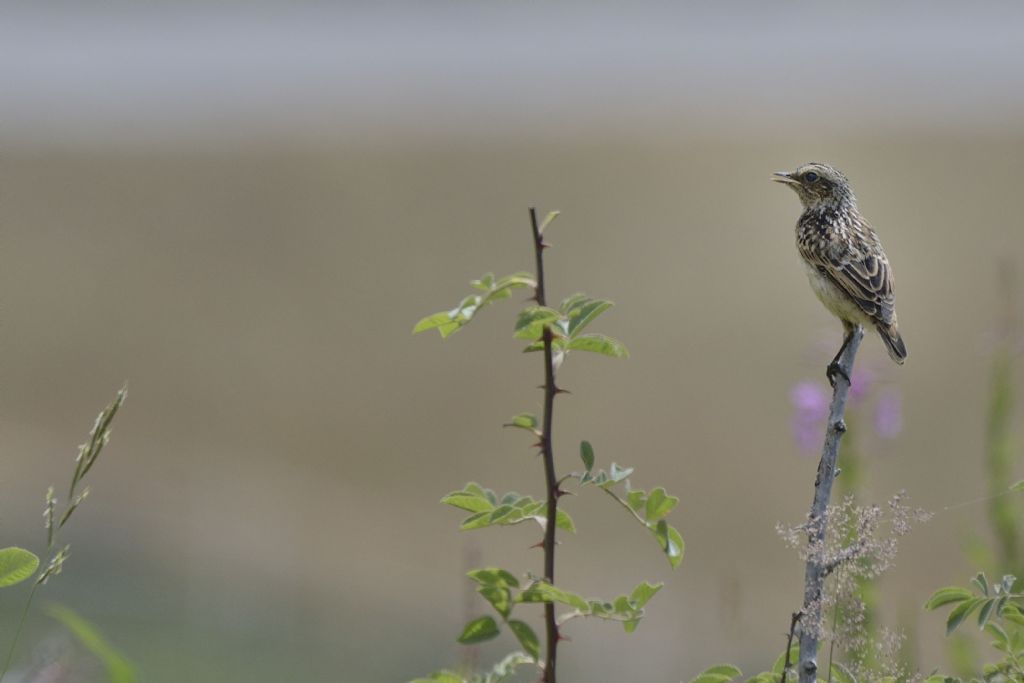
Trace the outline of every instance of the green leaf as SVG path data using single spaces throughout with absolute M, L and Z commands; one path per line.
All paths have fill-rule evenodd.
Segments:
M 544 602 L 554 602 L 564 604 L 584 612 L 589 610 L 589 603 L 579 595 L 565 591 L 543 581 L 537 581 L 519 594 L 516 598 L 517 602 L 529 603 Z
M 557 311 L 548 307 L 532 306 L 520 311 L 515 326 L 515 338 L 532 341 L 538 339 L 542 336 L 544 328 L 550 326 L 561 318 L 561 314 Z
M 685 544 L 679 532 L 673 527 L 667 524 L 666 520 L 659 520 L 653 532 L 666 555 L 672 568 L 677 568 L 681 562 L 685 551 Z
M 583 440 L 580 445 L 580 456 L 587 472 L 591 471 L 595 462 L 595 457 L 593 449 L 590 442 Z
M 506 289 L 529 288 L 536 287 L 536 280 L 533 274 L 525 271 L 521 271 L 504 277 L 497 282 L 495 286 L 496 289 Z
M 446 670 L 442 671 L 436 672 L 425 678 L 419 678 L 409 682 L 411 683 L 467 683 L 466 679 L 456 673 Z
M 984 629 L 992 612 L 992 610 L 996 602 L 996 598 L 990 598 L 983 603 L 978 615 L 978 623 L 979 629 Z
M 833 662 L 831 665 L 831 675 L 830 677 L 834 683 L 858 683 L 857 679 L 849 669 L 838 662 Z
M 525 622 L 518 620 L 509 620 L 508 625 L 513 632 L 523 648 L 535 661 L 539 659 L 540 650 L 539 639 L 531 627 Z
M 495 621 L 492 616 L 483 616 L 469 622 L 465 627 L 462 633 L 457 639 L 459 643 L 468 645 L 483 642 L 494 638 L 499 635 L 499 630 Z
M 539 420 L 534 414 L 522 413 L 513 417 L 510 422 L 504 424 L 503 426 L 508 427 L 518 428 L 530 431 L 540 436 L 539 427 Z
M 1009 490 L 1015 492 L 1024 491 L 1024 479 L 1016 482 L 1010 486 Z
M 475 483 L 469 483 L 461 490 L 450 493 L 441 499 L 441 503 L 449 505 L 466 511 L 475 513 L 488 512 L 494 509 L 494 505 L 487 495 L 485 490 Z
M 597 353 L 616 358 L 626 358 L 629 356 L 628 351 L 622 343 L 615 339 L 605 335 L 593 333 L 588 333 L 572 338 L 566 346 L 567 350 L 576 350 Z
M 982 598 L 972 598 L 959 604 L 950 614 L 947 619 L 946 632 L 948 636 L 986 599 Z
M 442 338 L 445 338 L 458 329 L 459 323 L 455 322 L 448 311 L 444 311 L 424 317 L 415 324 L 413 331 L 413 335 L 428 330 L 438 328 Z
M 772 668 L 772 673 L 777 674 L 782 674 L 784 669 L 787 655 L 787 652 L 783 651 L 776 660 Z M 796 666 L 799 661 L 799 644 L 794 644 L 789 650 L 789 660 L 791 668 Z
M 134 666 L 116 650 L 108 644 L 93 625 L 68 608 L 53 604 L 46 609 L 47 614 L 63 624 L 87 650 L 103 663 L 109 683 L 134 683 L 137 679 Z
M 721 664 L 716 667 L 704 670 L 693 680 L 696 681 L 702 676 L 726 676 L 725 681 L 730 681 L 743 675 L 743 672 L 729 664 Z
M 535 660 L 519 650 L 508 655 L 494 666 L 491 671 L 481 677 L 474 677 L 473 683 L 499 683 L 515 673 L 516 669 L 521 665 L 534 663 Z
M 655 521 L 669 514 L 680 501 L 677 497 L 667 495 L 665 489 L 661 487 L 657 487 L 650 492 L 646 502 L 645 515 L 649 522 Z
M 480 279 L 471 281 L 470 285 L 475 288 L 485 291 L 493 290 L 495 278 L 493 273 L 485 273 Z
M 1017 605 L 1010 603 L 1005 606 L 1002 615 L 1004 619 L 1019 626 L 1024 626 L 1024 617 Z
M 571 533 L 577 533 L 572 519 L 566 511 L 562 509 L 558 509 L 556 512 L 556 527 Z M 544 520 L 546 524 L 546 518 Z
M 937 590 L 929 599 L 923 607 L 927 610 L 933 610 L 948 603 L 964 601 L 972 597 L 972 593 L 968 589 L 956 586 L 950 586 Z
M 506 570 L 498 568 L 482 568 L 469 571 L 466 576 L 482 585 L 489 586 L 499 586 L 517 588 L 520 583 L 514 575 Z
M 590 299 L 580 294 L 575 297 L 571 297 L 563 302 L 562 311 L 568 319 L 567 335 L 571 337 L 577 337 L 579 333 L 598 317 L 613 306 L 612 302 L 596 299 Z
M 987 596 L 989 593 L 989 585 L 986 577 L 983 572 L 979 572 L 971 581 L 979 590 L 983 595 Z
M 40 561 L 36 555 L 19 547 L 9 547 L 0 550 L 0 587 L 6 587 L 18 584 L 32 576 L 38 568 Z
M 543 220 L 538 229 L 541 234 L 543 234 L 544 230 L 560 215 L 560 211 L 550 211 Z
M 505 619 L 507 619 L 512 609 L 512 605 L 510 592 L 508 588 L 502 586 L 490 585 L 484 585 L 477 589 L 480 595 L 491 604 L 494 609 Z
M 702 673 L 690 681 L 690 683 L 727 683 L 732 680 L 733 677 L 725 674 L 717 673 Z
M 1010 646 L 1009 636 L 1004 629 L 994 622 L 990 622 L 983 628 L 998 640 L 993 645 L 1004 652 L 1008 650 Z
M 634 603 L 637 608 L 641 608 L 645 606 L 648 601 L 663 587 L 664 583 L 651 584 L 645 581 L 637 586 L 632 592 L 629 599 Z

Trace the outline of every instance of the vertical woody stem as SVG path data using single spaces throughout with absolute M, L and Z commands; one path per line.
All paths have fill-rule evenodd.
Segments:
M 545 378 L 544 389 L 544 407 L 542 433 L 540 440 L 545 473 L 547 500 L 547 515 L 543 541 L 544 563 L 544 579 L 554 585 L 557 504 L 559 493 L 559 486 L 555 471 L 552 441 L 552 421 L 554 401 L 557 390 L 555 383 L 552 346 L 553 336 L 550 328 L 544 327 L 543 334 Z M 559 635 L 554 603 L 548 602 L 544 604 L 546 635 L 546 658 L 543 675 L 543 683 L 556 683 L 556 666 Z M 535 208 L 529 209 L 536 260 L 536 300 L 539 306 L 547 306 L 543 264 L 543 252 L 547 245 L 543 241 Z
M 828 506 L 836 473 L 836 466 L 840 441 L 846 430 L 844 415 L 850 384 L 849 380 L 857 351 L 863 336 L 863 329 L 857 325 L 849 334 L 848 341 L 838 360 L 839 366 L 844 373 L 835 373 L 834 393 L 832 398 L 824 444 L 815 482 L 815 491 L 808 521 L 808 555 L 805 571 L 805 585 L 799 643 L 800 647 L 799 678 L 800 683 L 815 683 L 818 672 L 817 654 L 821 631 L 824 584 L 828 574 L 828 568 L 822 550 L 825 542 L 828 519 Z

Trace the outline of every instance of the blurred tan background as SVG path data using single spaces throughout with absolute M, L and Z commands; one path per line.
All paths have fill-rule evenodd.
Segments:
M 790 612 L 799 607 L 803 568 L 773 530 L 806 514 L 816 460 L 799 454 L 790 431 L 792 385 L 822 376 L 840 333 L 809 291 L 792 243 L 798 200 L 769 175 L 813 159 L 833 162 L 849 175 L 894 264 L 909 363 L 891 369 L 876 337 L 869 338 L 858 361 L 876 368 L 904 398 L 903 432 L 895 441 L 863 440 L 871 500 L 906 489 L 913 502 L 932 511 L 986 495 L 981 463 L 998 260 L 1024 264 L 1020 196 L 1024 170 L 1024 15 L 1019 6 L 866 3 L 833 9 L 809 3 L 709 5 L 515 4 L 156 4 L 91 7 L 8 3 L 0 23 L 0 301 L 2 363 L 0 493 L 3 541 L 43 551 L 40 515 L 46 485 L 65 486 L 75 451 L 97 413 L 126 379 L 130 395 L 108 451 L 90 476 L 93 493 L 70 525 L 72 560 L 41 598 L 61 601 L 91 619 L 140 667 L 146 681 L 402 681 L 458 661 L 455 639 L 466 614 L 466 555 L 520 571 L 539 571 L 535 529 L 458 533 L 458 515 L 436 501 L 468 481 L 539 495 L 542 472 L 522 436 L 499 428 L 507 416 L 539 407 L 539 362 L 510 337 L 515 303 L 495 308 L 448 342 L 409 333 L 418 317 L 454 305 L 477 275 L 532 267 L 526 208 L 561 209 L 548 258 L 551 296 L 583 291 L 617 301 L 599 327 L 627 342 L 629 361 L 574 356 L 563 370 L 556 445 L 561 469 L 572 468 L 579 439 L 593 442 L 599 461 L 634 465 L 638 486 L 661 484 L 683 499 L 673 518 L 688 543 L 683 565 L 672 573 L 652 542 L 604 498 L 587 494 L 567 500 L 580 532 L 561 541 L 559 580 L 587 595 L 617 595 L 644 579 L 667 582 L 635 635 L 604 623 L 574 623 L 561 657 L 565 681 L 679 681 L 720 660 L 759 672 L 781 651 Z M 881 580 L 886 622 L 910 624 L 925 672 L 942 665 L 942 619 L 918 609 L 933 589 L 971 574 L 961 547 L 986 528 L 984 504 L 942 512 L 906 539 L 895 569 Z M 24 662 L 56 626 L 36 611 L 19 652 Z M 481 652 L 484 663 L 513 647 L 506 637 Z M 20 598 L 2 596 L 8 635 Z

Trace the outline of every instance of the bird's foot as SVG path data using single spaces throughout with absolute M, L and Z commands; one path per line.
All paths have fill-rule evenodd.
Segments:
M 841 366 L 838 361 L 833 361 L 827 366 L 826 375 L 830 384 L 834 389 L 836 382 L 836 377 L 840 376 L 844 378 L 849 385 L 851 382 L 850 378 L 846 371 Z

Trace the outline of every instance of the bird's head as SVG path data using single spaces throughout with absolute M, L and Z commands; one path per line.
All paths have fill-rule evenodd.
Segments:
M 824 163 L 813 162 L 802 165 L 794 172 L 776 172 L 772 180 L 786 184 L 794 190 L 805 208 L 814 208 L 820 206 L 836 205 L 854 201 L 854 196 L 848 180 L 840 171 Z

